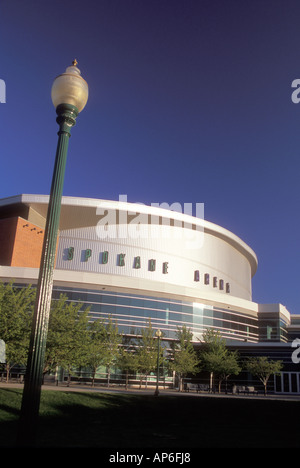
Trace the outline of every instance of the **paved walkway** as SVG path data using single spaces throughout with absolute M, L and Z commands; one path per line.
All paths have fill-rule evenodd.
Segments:
M 198 392 L 179 392 L 175 389 L 159 389 L 159 394 L 163 395 L 167 395 L 187 397 L 200 397 L 223 398 L 230 398 L 261 399 L 284 400 L 289 401 L 293 400 L 296 401 L 300 401 L 300 394 L 270 394 L 266 396 L 262 394 L 254 395 L 233 394 Z M 93 387 L 86 385 L 72 384 L 68 386 L 65 384 L 59 384 L 58 386 L 54 384 L 44 384 L 41 390 L 51 390 L 71 392 L 82 392 L 84 391 L 102 393 L 127 393 L 141 395 L 154 395 L 155 387 L 146 389 L 130 388 L 126 390 L 124 387 L 117 387 L 113 386 L 109 387 L 101 386 L 97 385 Z M 23 388 L 23 383 L 5 382 L 0 382 L 0 388 Z

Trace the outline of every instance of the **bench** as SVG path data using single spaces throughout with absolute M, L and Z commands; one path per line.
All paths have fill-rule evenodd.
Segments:
M 201 391 L 207 391 L 209 390 L 209 386 L 205 384 L 201 384 L 187 383 L 186 386 L 186 390 L 187 392 L 192 391 L 196 391 L 197 393 Z
M 254 388 L 256 387 L 251 386 L 247 386 L 245 390 L 245 393 L 249 394 L 253 393 L 251 394 L 258 394 L 258 391 Z
M 258 394 L 258 391 L 254 388 L 256 387 L 250 386 L 234 386 L 232 390 L 232 393 L 243 394 Z

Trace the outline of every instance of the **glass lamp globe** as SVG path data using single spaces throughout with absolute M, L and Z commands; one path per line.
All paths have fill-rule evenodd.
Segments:
M 81 71 L 76 67 L 78 61 L 74 60 L 72 66 L 67 67 L 64 73 L 56 77 L 53 83 L 51 91 L 51 97 L 53 104 L 55 108 L 61 104 L 69 104 L 75 106 L 80 113 L 85 106 L 87 102 L 88 96 L 88 86 L 86 81 L 81 77 Z

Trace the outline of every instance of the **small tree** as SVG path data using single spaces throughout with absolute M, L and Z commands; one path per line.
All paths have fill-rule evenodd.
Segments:
M 118 360 L 119 346 L 121 342 L 121 336 L 118 330 L 117 323 L 112 321 L 111 317 L 109 317 L 108 322 L 105 327 L 105 331 L 104 344 L 105 342 L 104 351 L 104 357 L 103 361 L 107 368 L 107 384 L 109 388 L 110 383 L 110 379 L 111 367 L 116 364 L 117 360 Z
M 60 366 L 67 370 L 68 374 L 68 385 L 69 385 L 73 368 L 85 364 L 86 352 L 88 317 L 88 309 L 81 311 L 82 304 L 69 302 L 65 295 L 61 295 L 59 299 L 52 302 L 52 306 L 49 321 L 49 326 L 44 369 L 44 374 L 49 371 L 54 369 L 55 366 Z
M 29 345 L 30 333 L 33 311 L 35 295 L 35 289 L 30 286 L 22 288 L 16 288 L 11 281 L 9 284 L 0 283 L 0 339 L 4 341 L 5 345 L 6 363 L 6 377 L 8 381 L 11 368 L 18 364 L 21 365 L 26 365 Z
M 278 361 L 270 360 L 265 356 L 261 356 L 256 358 L 251 358 L 247 361 L 245 366 L 248 371 L 255 376 L 259 378 L 259 380 L 263 383 L 264 387 L 264 394 L 267 395 L 267 384 L 270 377 L 272 375 L 280 374 L 282 367 L 282 361 Z
M 137 367 L 137 359 L 136 350 L 135 346 L 131 337 L 124 336 L 123 339 L 122 345 L 119 350 L 118 359 L 117 364 L 120 369 L 125 372 L 125 388 L 128 389 L 129 377 L 129 372 L 134 371 Z
M 227 352 L 226 347 L 225 340 L 221 337 L 220 333 L 215 331 L 212 329 L 207 329 L 203 335 L 203 349 L 201 352 L 200 358 L 204 368 L 210 373 L 210 390 L 212 392 L 214 375 L 220 373 L 221 365 L 225 360 Z
M 86 353 L 86 357 L 85 364 L 92 369 L 92 387 L 94 387 L 96 373 L 99 366 L 104 364 L 106 349 L 105 351 L 106 343 L 106 334 L 105 325 L 103 320 L 96 320 L 91 323 L 88 328 Z
M 156 340 L 154 337 L 154 332 L 151 324 L 151 320 L 149 319 L 148 327 L 141 330 L 141 336 L 138 340 L 136 349 L 135 364 L 136 369 L 140 374 L 140 389 L 142 385 L 143 376 L 146 380 L 145 385 L 147 388 L 147 375 L 151 372 L 155 370 L 157 363 L 157 355 Z
M 237 352 L 231 352 L 227 351 L 225 354 L 224 358 L 220 360 L 219 365 L 216 371 L 218 378 L 219 385 L 218 388 L 219 394 L 221 390 L 221 385 L 224 380 L 225 380 L 226 386 L 225 384 L 226 390 L 227 393 L 227 382 L 230 375 L 237 375 L 241 372 L 241 368 L 238 362 L 239 358 Z
M 188 374 L 195 374 L 199 369 L 199 361 L 198 359 L 192 343 L 192 332 L 184 326 L 180 328 L 177 328 L 176 337 L 176 341 L 172 342 L 171 346 L 172 352 L 171 351 L 170 369 L 172 370 L 177 374 L 179 382 L 179 391 L 183 391 L 183 378 Z

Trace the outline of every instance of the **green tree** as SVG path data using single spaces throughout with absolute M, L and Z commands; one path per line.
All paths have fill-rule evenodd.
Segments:
M 256 358 L 249 358 L 245 364 L 245 368 L 253 375 L 259 378 L 259 380 L 263 383 L 264 387 L 264 394 L 267 395 L 267 387 L 268 381 L 271 375 L 280 374 L 282 367 L 282 361 L 278 361 L 270 360 L 265 356 L 261 356 Z
M 203 344 L 206 351 L 210 350 L 217 354 L 222 353 L 223 353 L 226 348 L 226 344 L 225 339 L 223 339 L 219 331 L 215 331 L 214 329 L 207 328 L 203 334 L 203 336 L 202 340 L 200 340 Z
M 226 385 L 226 393 L 227 391 L 227 384 L 228 378 L 232 375 L 238 375 L 241 371 L 242 369 L 239 363 L 239 357 L 238 352 L 231 352 L 227 351 L 226 357 L 221 364 L 218 375 L 219 377 L 219 391 L 220 393 L 221 384 L 225 379 Z
M 104 365 L 106 341 L 106 333 L 105 324 L 103 320 L 96 320 L 89 324 L 87 337 L 86 356 L 85 364 L 92 369 L 92 385 L 94 388 L 95 377 L 97 370 L 99 366 Z
M 136 348 L 134 342 L 132 338 L 125 335 L 122 340 L 122 344 L 119 350 L 118 360 L 116 364 L 121 370 L 125 372 L 125 388 L 128 389 L 129 377 L 129 372 L 134 372 L 137 368 L 137 361 Z
M 86 360 L 87 349 L 86 351 L 88 319 L 88 309 L 83 311 L 81 303 L 76 304 L 68 301 L 67 295 L 61 295 L 59 299 L 52 301 L 52 305 L 49 320 L 49 325 L 44 367 L 44 374 L 59 366 L 67 370 L 68 374 L 68 385 L 69 385 L 73 369 L 84 364 Z
M 110 379 L 111 369 L 116 363 L 118 359 L 119 347 L 121 340 L 121 336 L 118 330 L 117 322 L 114 322 L 109 316 L 108 322 L 105 327 L 105 339 L 104 360 L 104 364 L 107 369 L 107 384 L 109 388 L 110 383 Z
M 213 388 L 214 378 L 215 375 L 224 375 L 224 364 L 228 355 L 225 340 L 221 336 L 219 332 L 212 329 L 207 329 L 203 335 L 202 344 L 203 344 L 203 348 L 200 353 L 200 358 L 203 368 L 210 373 L 210 392 Z M 219 389 L 220 391 L 220 384 Z
M 199 361 L 198 359 L 192 343 L 192 332 L 184 326 L 180 327 L 182 328 L 177 327 L 176 340 L 171 343 L 170 369 L 174 371 L 178 377 L 179 381 L 179 391 L 183 391 L 183 378 L 188 374 L 196 374 L 199 370 Z
M 35 296 L 35 289 L 30 285 L 26 287 L 17 288 L 11 281 L 9 284 L 0 283 L 0 337 L 5 343 L 6 365 L 6 375 L 8 380 L 11 369 L 16 365 L 26 365 L 28 352 L 31 326 Z
M 149 317 L 148 327 L 141 330 L 141 337 L 139 337 L 137 343 L 135 360 L 133 361 L 135 364 L 135 368 L 140 375 L 140 387 L 141 389 L 143 377 L 145 379 L 145 385 L 147 388 L 147 376 L 156 369 L 157 363 L 157 339 L 154 338 L 154 332 L 152 327 L 150 318 Z

